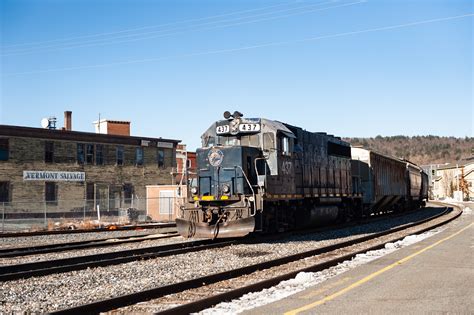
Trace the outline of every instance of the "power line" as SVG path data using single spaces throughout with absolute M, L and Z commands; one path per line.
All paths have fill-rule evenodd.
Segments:
M 377 32 L 397 29 L 432 23 L 460 19 L 474 16 L 474 13 L 468 13 L 468 14 L 431 19 L 412 22 L 401 24 L 380 27 L 361 30 L 310 37 L 297 40 L 274 42 L 265 43 L 227 49 L 200 52 L 155 58 L 142 59 L 92 65 L 42 70 L 36 71 L 22 72 L 6 74 L 3 76 L 13 76 L 44 73 L 77 70 L 97 68 L 121 65 L 161 61 L 178 58 L 183 58 L 207 55 L 226 53 L 270 47 L 314 41 L 325 39 L 349 36 L 373 32 Z
M 276 7 L 283 6 L 303 1 L 301 0 L 294 0 L 296 1 L 286 2 L 274 5 L 257 8 L 238 11 L 231 12 L 222 14 L 199 18 L 189 19 L 180 21 L 161 24 L 155 25 L 143 26 L 134 28 L 124 29 L 119 31 L 100 33 L 63 38 L 49 40 L 36 42 L 15 44 L 8 45 L 4 45 L 5 48 L 13 47 L 33 45 L 37 45 L 54 42 L 75 40 L 77 39 L 98 37 L 118 34 L 136 31 L 140 30 L 156 28 L 166 26 L 181 24 L 191 22 L 207 20 L 227 16 L 250 12 L 258 11 Z
M 222 23 L 241 20 L 283 12 L 287 12 L 315 7 L 335 2 L 333 0 L 325 2 L 322 2 L 315 4 L 271 12 L 262 13 L 250 16 L 218 21 L 202 23 L 197 25 L 166 30 L 153 31 L 135 34 L 122 35 L 111 39 L 112 41 L 105 41 L 102 39 L 91 40 L 83 43 L 78 43 L 51 45 L 33 49 L 19 50 L 12 52 L 7 52 L 1 55 L 2 57 L 24 55 L 38 52 L 42 53 L 47 52 L 55 52 L 53 51 L 81 48 L 126 43 L 151 39 L 186 33 L 190 31 L 204 31 L 235 26 L 260 22 L 284 18 L 292 16 L 306 14 L 314 12 L 355 5 L 367 2 L 363 0 L 324 8 L 320 8 L 282 15 L 272 16 L 265 18 L 227 24 Z M 117 39 L 131 37 L 142 36 L 148 34 L 158 34 L 152 36 L 133 38 L 116 41 Z M 210 24 L 222 24 L 209 27 L 200 27 Z

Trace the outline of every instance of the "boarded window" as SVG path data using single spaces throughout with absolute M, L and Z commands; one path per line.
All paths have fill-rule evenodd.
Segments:
M 124 147 L 122 146 L 117 146 L 116 151 L 116 164 L 119 165 L 123 165 L 124 161 Z
M 9 139 L 7 138 L 0 138 L 0 161 L 7 161 L 9 158 Z
M 57 202 L 57 187 L 56 183 L 52 182 L 46 182 L 45 185 L 45 201 L 50 202 Z
M 86 199 L 89 201 L 94 200 L 94 183 L 87 183 L 86 186 Z
M 48 141 L 46 142 L 45 143 L 45 152 L 44 159 L 45 163 L 53 163 L 54 159 L 54 142 Z
M 10 183 L 8 182 L 0 182 L 0 202 L 10 202 Z

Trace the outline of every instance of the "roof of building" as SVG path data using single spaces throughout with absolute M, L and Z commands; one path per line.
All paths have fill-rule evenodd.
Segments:
M 467 160 L 463 160 L 446 164 L 441 166 L 437 167 L 438 170 L 449 169 L 453 169 L 463 167 L 472 164 L 474 164 L 474 159 L 471 159 Z
M 114 120 L 106 119 L 102 119 L 100 120 L 92 122 L 94 123 L 94 124 L 106 122 L 110 123 L 119 124 L 131 124 L 131 122 L 130 121 Z
M 471 157 L 460 161 L 456 161 L 442 164 L 441 163 L 424 165 L 422 167 L 426 169 L 435 169 L 439 170 L 450 169 L 454 169 L 457 167 L 463 167 L 469 165 L 474 164 L 474 157 Z
M 158 142 L 164 142 L 176 144 L 182 141 L 180 140 L 133 136 L 128 136 L 105 134 L 101 134 L 88 132 L 72 131 L 57 129 L 47 129 L 27 127 L 6 125 L 0 125 L 0 136 L 23 137 L 36 138 L 67 141 L 90 142 L 116 144 L 135 145 L 139 146 L 143 144 L 142 141 L 147 141 L 148 146 L 157 146 Z

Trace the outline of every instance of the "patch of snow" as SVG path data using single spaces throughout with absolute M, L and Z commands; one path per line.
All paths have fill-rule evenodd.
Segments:
M 351 260 L 345 261 L 331 268 L 318 272 L 299 272 L 295 278 L 281 282 L 275 286 L 258 292 L 254 292 L 243 295 L 241 298 L 228 302 L 221 303 L 212 308 L 206 309 L 197 314 L 207 315 L 228 314 L 237 314 L 247 310 L 266 305 L 302 291 L 312 286 L 319 284 L 342 273 L 393 252 L 399 249 L 413 244 L 439 233 L 442 229 L 436 229 L 417 235 L 410 235 L 401 240 L 394 243 L 387 243 L 383 249 L 371 251 L 357 255 Z

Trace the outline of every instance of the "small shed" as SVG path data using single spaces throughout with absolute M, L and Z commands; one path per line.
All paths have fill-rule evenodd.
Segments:
M 180 210 L 180 206 L 183 205 L 186 200 L 187 194 L 187 190 L 185 185 L 146 185 L 147 202 L 146 205 L 147 214 L 153 221 L 174 221 Z

